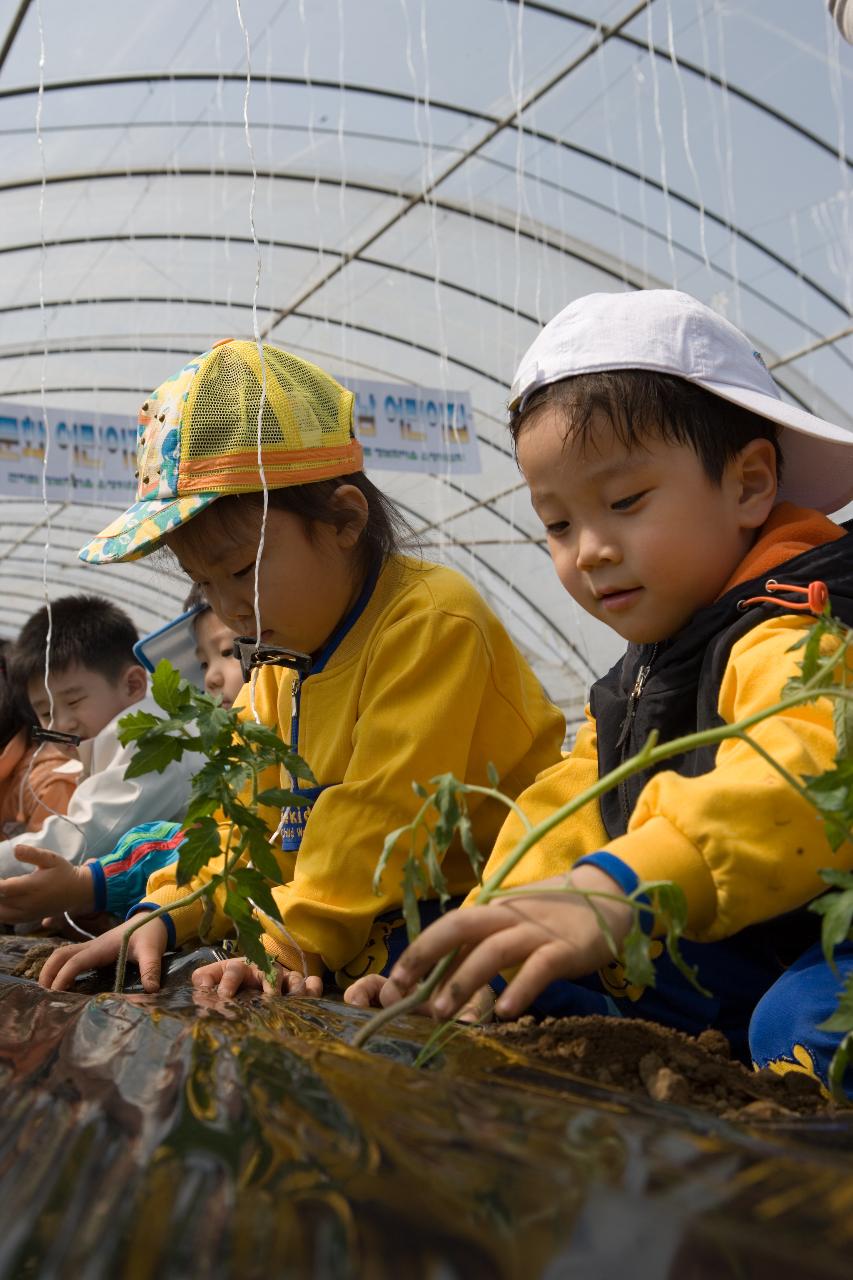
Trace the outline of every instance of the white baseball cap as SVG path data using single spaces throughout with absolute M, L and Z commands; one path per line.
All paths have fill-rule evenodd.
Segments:
M 646 369 L 680 377 L 781 426 L 779 440 L 785 463 L 779 498 L 830 514 L 853 500 L 853 432 L 823 420 L 782 400 L 779 390 L 758 351 L 740 330 L 690 295 L 674 290 L 642 290 L 632 292 L 591 294 L 575 300 L 548 323 L 522 358 L 511 387 L 509 409 L 522 410 L 537 389 L 582 374 L 620 369 Z

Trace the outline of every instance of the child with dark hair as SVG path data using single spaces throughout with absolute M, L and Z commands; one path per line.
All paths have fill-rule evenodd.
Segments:
M 696 300 L 674 290 L 581 297 L 549 323 L 523 359 L 511 389 L 511 434 L 560 582 L 577 603 L 629 643 L 624 658 L 592 687 L 587 720 L 569 757 L 542 774 L 517 802 L 532 821 L 539 821 L 638 752 L 654 728 L 664 741 L 745 717 L 777 703 L 803 657 L 799 642 L 814 618 L 803 612 L 811 581 L 826 583 L 834 614 L 853 626 L 853 556 L 850 531 L 826 518 L 853 498 L 853 435 L 785 402 L 748 338 Z M 818 919 L 800 910 L 825 890 L 820 868 L 853 866 L 853 841 L 832 852 L 815 808 L 766 760 L 769 754 L 797 780 L 831 769 L 837 752 L 831 702 L 824 700 L 764 719 L 749 730 L 755 748 L 735 737 L 634 775 L 553 830 L 509 873 L 504 888 L 540 886 L 543 891 L 453 912 L 429 927 L 403 956 L 385 983 L 373 977 L 348 993 L 354 1003 L 392 1003 L 419 980 L 439 957 L 459 947 L 458 960 L 433 1001 L 436 1014 L 450 1017 L 477 988 L 509 970 L 509 986 L 497 979 L 497 1013 L 510 1018 L 529 1007 L 540 1013 L 640 1015 L 693 1032 L 715 1025 L 727 1032 L 737 1051 L 779 1071 L 808 1069 L 823 1078 L 837 1035 L 815 1030 L 836 1003 L 841 986 L 814 945 L 775 987 L 784 964 L 816 938 Z M 657 962 L 655 988 L 631 988 L 606 936 L 621 944 L 634 917 L 619 896 L 655 879 L 674 880 L 688 902 L 684 950 L 712 997 L 700 996 L 662 953 Z M 495 872 L 524 833 L 516 816 L 509 816 L 483 875 Z M 591 906 L 565 890 L 570 867 L 572 887 L 609 894 Z M 853 944 L 845 943 L 835 955 L 842 974 L 853 972 Z
M 0 923 L 17 923 L 65 913 L 82 918 L 93 914 L 123 918 L 143 898 L 148 879 L 153 873 L 175 862 L 184 838 L 180 822 L 165 820 L 141 823 L 124 832 L 110 853 L 76 866 L 56 855 L 47 858 L 45 850 L 35 872 L 5 880 L 0 887 Z M 184 603 L 184 613 L 170 625 L 188 631 L 186 648 L 192 647 L 199 678 L 210 695 L 219 698 L 223 706 L 230 707 L 243 685 L 242 670 L 234 651 L 234 634 L 211 610 L 199 588 L 194 586 Z M 134 651 L 149 662 L 145 644 L 162 636 L 165 627 L 136 643 Z M 176 664 L 188 680 L 192 678 L 191 672 Z
M 343 987 L 368 968 L 379 972 L 405 940 L 401 907 L 401 854 L 391 860 L 380 896 L 373 892 L 374 872 L 386 832 L 411 820 L 421 802 L 412 787 L 447 769 L 473 782 L 486 782 L 490 761 L 512 796 L 558 757 L 565 725 L 502 625 L 466 579 L 447 568 L 406 557 L 399 548 L 400 520 L 391 504 L 361 471 L 362 451 L 353 429 L 354 395 L 315 365 L 269 344 L 226 339 L 187 364 L 144 403 L 140 416 L 138 501 L 80 553 L 94 563 L 133 559 L 166 544 L 220 618 L 244 637 L 255 637 L 259 660 L 280 657 L 283 665 L 260 665 L 237 704 L 275 730 L 309 763 L 317 782 L 310 787 L 275 768 L 258 777 L 258 791 L 282 787 L 299 791 L 303 804 L 259 808 L 285 883 L 272 889 L 284 926 L 261 914 L 266 951 L 279 962 L 279 987 L 289 990 L 321 991 L 324 981 Z M 129 945 L 146 990 L 157 990 L 161 957 L 167 947 L 197 936 L 205 906 L 172 906 L 221 864 L 221 855 L 183 887 L 170 867 L 153 876 L 137 912 L 163 906 L 171 910 L 136 930 Z M 41 974 L 42 984 L 67 988 L 82 969 L 111 962 L 122 940 L 118 929 L 88 944 L 55 953 Z M 227 993 L 262 980 L 256 971 L 235 958 L 199 977 Z M 502 820 L 501 806 L 476 796 L 469 807 L 474 838 L 490 848 Z M 475 880 L 461 841 L 450 847 L 443 866 L 451 894 L 462 896 Z M 231 927 L 218 893 L 209 937 L 222 937 Z M 228 851 L 232 828 L 222 814 L 221 849 Z M 434 897 L 421 904 L 426 918 L 440 909 Z
M 16 836 L 26 831 L 37 830 L 50 814 L 65 813 L 78 781 L 80 766 L 54 743 L 34 743 L 32 732 L 37 723 L 34 713 L 20 690 L 9 680 L 7 672 L 8 640 L 0 643 L 0 840 Z
M 25 623 L 8 660 L 11 681 L 26 692 L 40 726 L 76 741 L 82 772 L 66 814 L 47 817 L 37 831 L 31 832 L 25 845 L 11 838 L 0 843 L 0 878 L 19 877 L 22 862 L 41 868 L 57 866 L 59 859 L 75 865 L 111 852 L 118 837 L 130 827 L 154 814 L 173 821 L 182 817 L 189 800 L 192 768 L 191 758 L 172 765 L 165 771 L 127 780 L 124 775 L 134 749 L 122 747 L 117 737 L 117 722 L 129 709 L 159 711 L 148 692 L 146 672 L 134 657 L 133 646 L 139 636 L 129 617 L 111 602 L 94 595 L 66 596 L 39 610 Z M 3 885 L 0 879 L 0 910 L 3 904 Z

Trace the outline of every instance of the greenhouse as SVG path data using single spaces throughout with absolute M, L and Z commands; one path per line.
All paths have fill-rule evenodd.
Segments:
M 853 2 L 842 0 L 155 0 L 0 0 L 0 920 L 2 1277 L 231 1276 L 616 1277 L 839 1276 L 849 1271 L 853 1175 L 853 555 Z M 596 962 L 566 959 L 519 1005 L 526 952 L 456 932 L 451 917 L 469 893 L 510 932 L 515 891 L 562 875 L 543 908 L 596 918 Z M 489 998 L 460 1022 L 378 1017 L 389 973 L 419 931 Z M 808 955 L 825 1007 L 790 986 Z M 131 665 L 98 665 L 114 624 Z M 97 670 L 96 702 L 81 706 L 78 671 Z M 547 914 L 548 956 L 566 940 Z M 615 1012 L 624 1026 L 618 1044 L 600 1026 Z M 772 1030 L 786 1049 L 756 1049 Z M 138 715 L 124 737 L 118 708 Z

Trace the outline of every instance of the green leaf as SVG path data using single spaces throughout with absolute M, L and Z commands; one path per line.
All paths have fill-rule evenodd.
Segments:
M 688 963 L 680 952 L 679 943 L 687 923 L 688 915 L 687 900 L 681 887 L 673 881 L 642 882 L 630 897 L 635 899 L 642 895 L 649 896 L 657 918 L 665 928 L 665 944 L 668 956 L 676 968 L 697 992 L 706 997 L 712 995 L 698 980 L 698 967 Z
M 423 852 L 423 856 L 428 884 L 438 896 L 442 904 L 449 902 L 450 895 L 445 877 L 442 870 L 440 861 L 441 853 L 434 838 L 431 834 L 427 834 Z
M 219 826 L 212 817 L 206 816 L 198 819 L 186 832 L 186 839 L 179 849 L 176 877 L 178 886 L 186 884 L 196 876 L 200 870 L 221 853 Z
M 497 769 L 493 762 L 489 761 L 486 768 L 489 785 L 493 788 L 497 789 L 500 784 L 500 777 Z
M 481 873 L 485 860 L 474 840 L 472 826 L 469 816 L 465 811 L 460 817 L 458 824 L 458 830 L 462 846 L 467 856 L 475 877 L 479 881 L 481 877 Z
M 837 1031 L 844 1033 L 853 1031 L 853 973 L 848 973 L 844 983 L 843 989 L 836 1009 L 831 1016 L 818 1026 L 818 1030 Z
M 117 735 L 121 743 L 124 747 L 150 730 L 155 729 L 162 723 L 161 718 L 149 712 L 144 711 L 130 712 L 118 720 Z
M 191 702 L 190 685 L 166 659 L 159 661 L 152 678 L 151 691 L 156 702 L 169 714 L 173 714 Z
M 420 917 L 418 903 L 420 897 L 428 890 L 422 863 L 419 858 L 409 858 L 404 867 L 402 908 L 406 925 L 408 940 L 410 944 L 417 938 L 421 930 Z
M 849 871 L 832 868 L 823 868 L 819 873 L 822 879 L 829 885 L 842 889 L 853 889 L 853 871 Z
M 834 957 L 834 952 L 837 946 L 849 937 L 853 920 L 853 887 L 842 891 L 827 893 L 809 904 L 809 910 L 822 916 L 821 935 L 821 944 L 824 957 L 833 972 L 837 972 Z
M 828 1071 L 828 1081 L 833 1099 L 837 1102 L 849 1102 L 844 1085 L 844 1077 L 848 1067 L 853 1060 L 853 1032 L 849 1032 L 844 1037 L 833 1055 Z
M 257 799 L 258 804 L 273 808 L 295 807 L 304 807 L 311 803 L 310 798 L 287 789 L 274 787 L 269 788 L 258 794 Z
M 406 824 L 391 832 L 385 839 L 380 857 L 377 863 L 373 878 L 373 894 L 379 897 L 382 893 L 382 876 L 401 836 L 412 830 L 412 824 Z
M 240 867 L 229 875 L 229 889 L 264 912 L 274 920 L 281 922 L 281 914 L 273 895 L 268 878 L 257 867 Z
M 453 774 L 447 773 L 431 780 L 437 786 L 433 798 L 433 803 L 439 815 L 433 833 L 437 847 L 442 855 L 446 850 L 454 837 L 461 812 L 459 797 L 460 788 L 463 786 Z
M 623 943 L 622 950 L 622 958 L 627 980 L 630 984 L 642 987 L 653 987 L 655 983 L 654 966 L 651 957 L 651 939 L 644 933 L 640 923 L 639 917 L 635 915 L 631 928 Z
M 250 841 L 250 854 L 253 864 L 266 881 L 279 885 L 284 883 L 282 873 L 272 847 L 266 838 L 256 842 Z
M 162 772 L 173 762 L 181 759 L 184 751 L 184 744 L 176 738 L 156 736 L 147 741 L 140 742 L 124 773 L 125 779 L 131 779 L 152 771 Z

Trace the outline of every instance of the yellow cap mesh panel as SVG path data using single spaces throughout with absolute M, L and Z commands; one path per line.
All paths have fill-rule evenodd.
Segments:
M 182 418 L 181 458 L 187 460 L 208 459 L 258 449 L 258 417 L 262 396 L 263 372 L 257 345 L 247 341 L 231 341 L 215 347 L 206 357 L 189 390 Z M 274 346 L 263 345 L 266 380 L 264 406 L 261 421 L 261 442 L 264 460 L 278 454 L 283 463 L 287 453 L 348 444 L 352 438 L 352 394 L 317 367 Z

